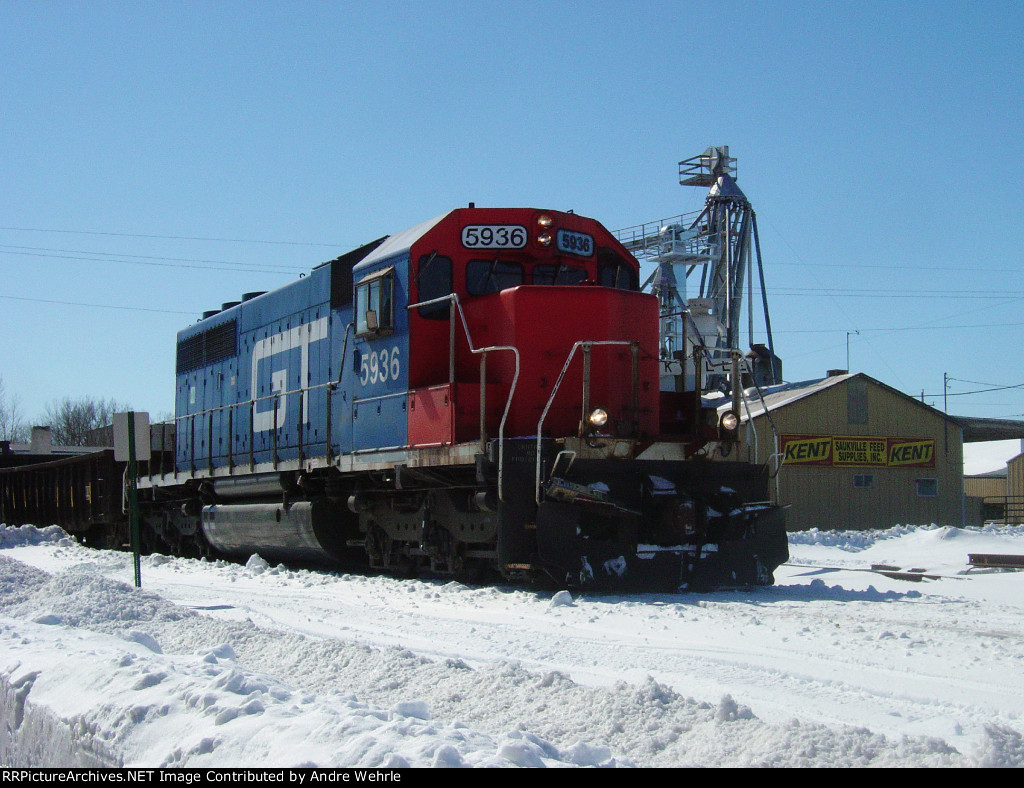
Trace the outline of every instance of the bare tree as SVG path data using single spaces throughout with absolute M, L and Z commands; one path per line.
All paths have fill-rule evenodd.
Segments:
M 45 417 L 50 427 L 54 445 L 80 446 L 109 445 L 110 437 L 102 435 L 101 430 L 111 424 L 115 413 L 132 410 L 131 406 L 119 403 L 112 399 L 107 400 L 85 397 L 75 400 L 66 398 L 48 406 Z
M 2 377 L 0 377 L 0 440 L 9 441 L 16 443 L 26 443 L 29 439 L 29 432 L 28 425 L 21 412 L 20 404 L 16 396 L 7 394 Z

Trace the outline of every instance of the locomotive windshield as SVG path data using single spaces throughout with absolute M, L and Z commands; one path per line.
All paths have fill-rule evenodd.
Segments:
M 469 295 L 477 296 L 497 292 L 524 284 L 524 269 L 522 264 L 515 262 L 502 260 L 495 258 L 491 260 L 471 260 L 466 267 L 466 288 Z
M 579 285 L 588 278 L 586 269 L 574 266 L 545 264 L 539 264 L 534 266 L 532 273 L 532 284 L 537 285 Z
M 635 269 L 611 249 L 601 248 L 598 253 L 598 281 L 601 286 L 612 288 L 631 290 L 639 290 L 639 276 Z

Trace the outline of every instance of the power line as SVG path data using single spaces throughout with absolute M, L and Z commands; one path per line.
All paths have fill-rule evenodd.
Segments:
M 988 382 L 982 382 L 960 379 L 949 376 L 947 376 L 947 381 L 953 381 L 967 383 L 975 385 L 1015 388 L 1024 386 L 1024 384 L 1013 384 L 1009 386 L 1004 386 L 1001 384 L 996 384 Z
M 73 249 L 0 244 L 0 250 L 25 250 L 31 252 L 56 252 L 69 255 L 83 255 L 165 261 L 189 263 L 205 263 L 219 265 L 244 265 L 258 267 L 271 267 L 284 269 L 301 268 L 297 266 L 290 266 L 268 263 L 254 263 L 213 259 L 132 254 Z
M 345 244 L 279 240 L 234 239 L 230 238 L 204 237 L 175 235 L 142 234 L 99 231 L 89 231 L 58 229 L 0 226 L 0 230 L 28 232 L 55 233 L 153 239 L 203 241 L 236 243 L 308 246 L 320 246 L 336 248 L 351 248 Z
M 884 332 L 921 331 L 974 328 L 997 328 L 1019 326 L 1024 326 L 1024 322 L 1016 323 L 999 322 L 997 323 L 975 324 L 960 324 L 936 326 L 915 326 L 880 328 L 862 328 L 857 330 L 863 332 Z M 841 334 L 846 333 L 846 329 L 773 329 L 773 333 L 834 333 Z
M 773 266 L 793 266 L 823 268 L 863 268 L 870 269 L 903 270 L 950 271 L 1003 273 L 1019 273 L 1019 268 L 994 268 L 978 266 L 944 266 L 924 265 L 920 266 L 855 263 L 827 263 L 789 262 L 773 262 Z
M 930 291 L 926 290 L 896 293 L 890 291 L 848 290 L 833 287 L 827 288 L 781 288 L 767 288 L 768 292 L 778 296 L 797 297 L 818 297 L 823 294 L 836 298 L 901 298 L 956 299 L 972 300 L 985 299 L 1000 299 L 1015 300 L 1024 299 L 1024 291 L 956 291 L 952 290 L 942 291 Z
M 1001 391 L 1019 389 L 1024 389 L 1024 383 L 1009 385 L 1000 385 L 961 380 L 946 376 L 946 382 L 953 381 L 969 383 L 973 385 L 979 385 L 990 386 L 990 388 L 981 389 L 973 391 L 961 392 L 946 392 L 943 394 L 927 394 L 923 395 L 936 397 L 941 396 L 948 396 L 950 397 L 971 395 L 996 391 Z
M 196 311 L 186 311 L 127 306 L 120 305 L 102 304 L 68 301 L 0 295 L 0 298 L 11 300 L 62 305 L 79 306 L 87 307 L 133 311 L 154 312 L 170 314 L 187 315 L 195 315 Z
M 9 247 L 0 246 L 0 254 L 27 256 L 51 259 L 64 259 L 90 262 L 117 263 L 162 267 L 258 273 L 279 273 L 294 274 L 299 271 L 305 271 L 305 267 L 289 267 L 264 264 L 233 263 L 218 261 L 207 261 L 216 264 L 210 265 L 201 264 L 204 261 L 188 262 L 186 258 L 165 258 L 140 255 L 116 255 L 116 253 L 84 252 L 85 255 L 104 255 L 104 257 L 86 256 L 67 254 L 52 254 L 24 251 L 11 251 L 20 247 Z M 122 258 L 137 257 L 143 259 L 112 259 L 116 256 Z M 170 262 L 157 262 L 164 259 Z

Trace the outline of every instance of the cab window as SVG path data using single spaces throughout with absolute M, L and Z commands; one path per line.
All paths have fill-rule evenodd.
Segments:
M 394 286 L 394 267 L 368 275 L 355 286 L 355 319 L 357 336 L 389 334 L 394 328 L 393 302 Z
M 600 285 L 605 287 L 629 290 L 639 290 L 639 273 L 619 255 L 607 248 L 601 248 L 598 253 L 598 281 Z
M 433 253 L 420 257 L 417 270 L 418 302 L 424 302 L 450 295 L 453 291 L 452 268 L 452 258 Z M 448 301 L 419 307 L 418 312 L 421 317 L 437 320 L 445 320 L 449 318 L 451 305 Z
M 524 270 L 521 264 L 509 261 L 503 261 L 496 258 L 492 260 L 473 260 L 468 263 L 466 269 L 466 290 L 471 295 L 478 296 L 499 291 L 524 284 Z
M 532 273 L 532 284 L 537 285 L 578 285 L 588 278 L 586 269 L 573 266 L 563 265 L 542 264 L 534 266 Z

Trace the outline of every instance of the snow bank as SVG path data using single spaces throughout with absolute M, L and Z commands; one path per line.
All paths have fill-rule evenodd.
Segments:
M 885 736 L 867 725 L 827 724 L 794 718 L 769 724 L 755 712 L 755 699 L 739 693 L 748 672 L 784 707 L 795 689 L 848 710 L 879 706 L 837 663 L 834 678 L 821 683 L 801 649 L 806 640 L 817 660 L 890 665 L 905 653 L 921 676 L 951 666 L 975 705 L 984 698 L 957 660 L 982 652 L 1006 677 L 1001 698 L 1019 696 L 1018 674 L 1003 667 L 1023 662 L 1016 610 L 986 619 L 984 636 L 964 643 L 964 657 L 942 641 L 931 645 L 912 618 L 934 614 L 980 617 L 983 608 L 932 605 L 915 587 L 849 588 L 841 572 L 829 585 L 818 578 L 744 594 L 582 597 L 290 571 L 255 558 L 248 566 L 152 556 L 145 559 L 147 589 L 140 590 L 106 576 L 130 577 L 130 563 L 123 554 L 83 549 L 56 529 L 0 529 L 0 762 L 13 765 L 459 767 L 784 766 L 1024 766 L 1024 746 L 1013 713 L 990 717 L 967 749 L 933 735 Z M 666 667 L 683 654 L 689 683 L 703 688 L 697 699 L 657 677 L 587 684 L 576 679 L 611 654 L 619 660 L 600 669 L 622 671 L 639 656 Z M 934 528 L 865 537 L 861 550 L 880 544 L 940 547 L 975 536 Z M 916 689 L 895 685 L 878 688 L 892 714 L 918 714 L 930 701 L 916 699 Z M 875 612 L 899 615 L 900 626 L 839 627 L 846 617 L 862 621 Z M 386 635 L 388 628 L 417 647 L 359 643 L 368 632 Z M 936 700 L 934 714 L 967 720 L 969 707 Z M 477 646 L 500 633 L 509 635 L 497 645 L 502 658 L 483 660 Z M 431 622 L 428 657 L 412 633 Z M 191 601 L 176 605 L 153 588 L 177 589 Z M 895 679 L 910 686 L 920 678 L 899 668 Z M 241 610 L 235 606 L 260 594 L 268 600 Z M 854 539 L 836 540 L 834 555 L 848 551 Z M 558 668 L 530 667 L 553 659 Z M 723 674 L 733 677 L 716 696 Z

